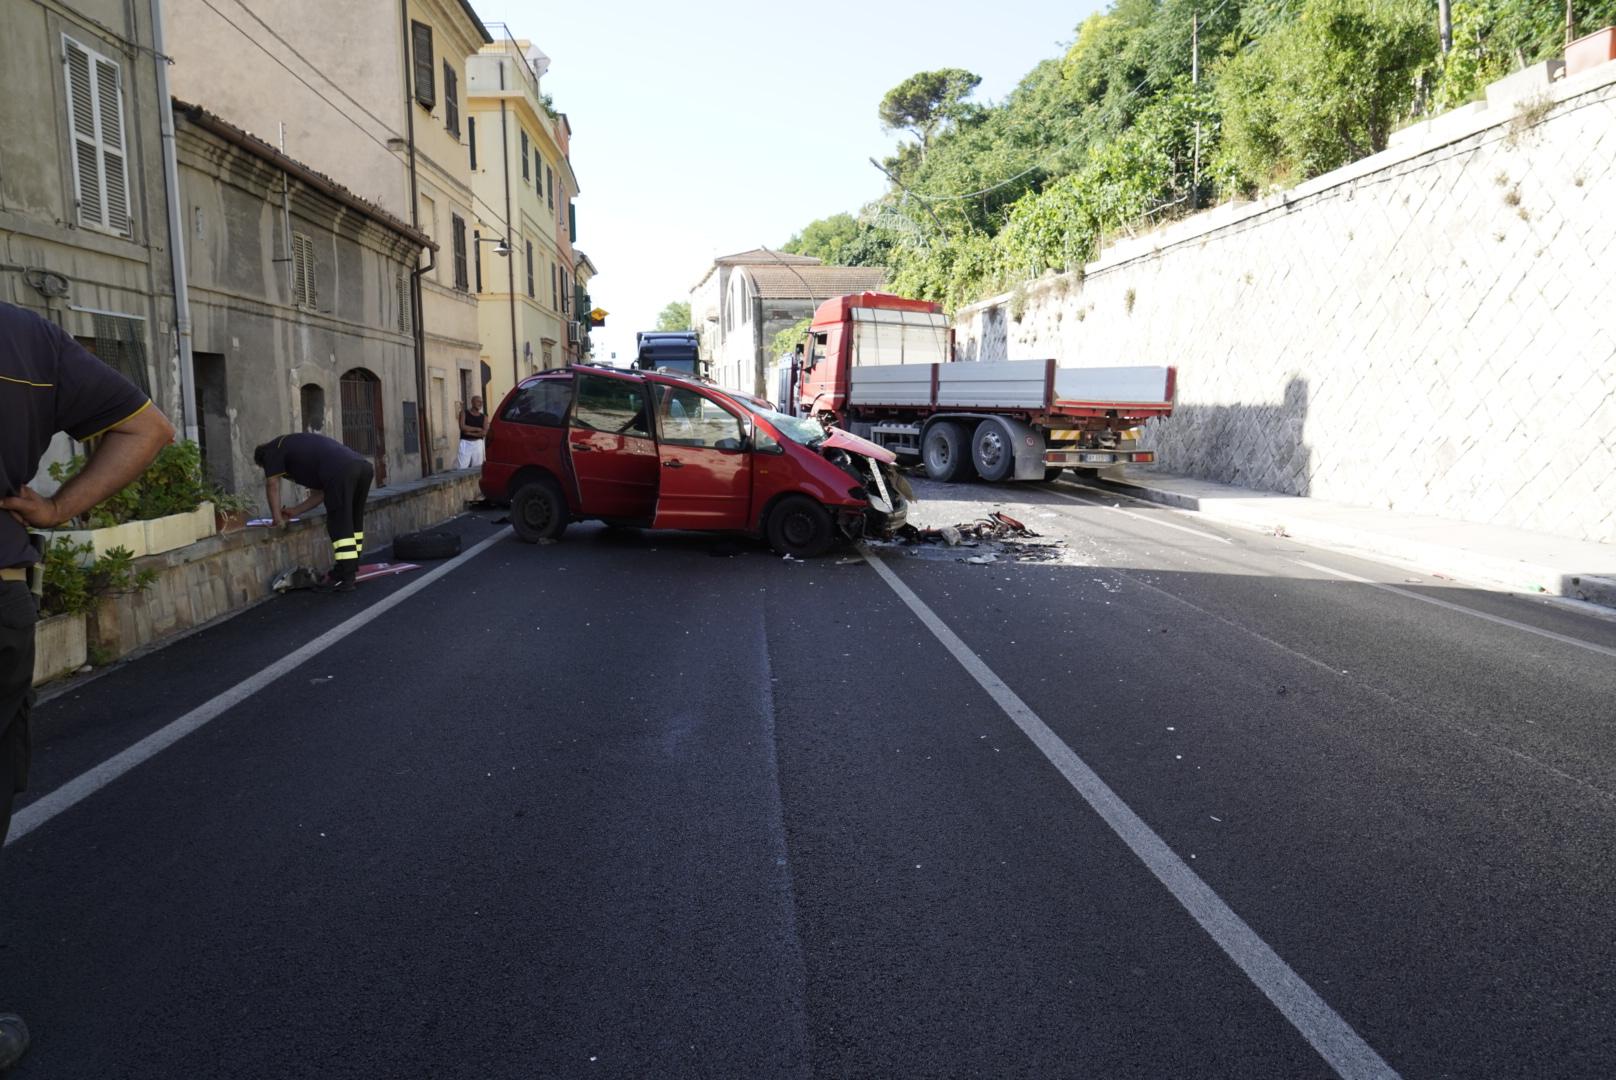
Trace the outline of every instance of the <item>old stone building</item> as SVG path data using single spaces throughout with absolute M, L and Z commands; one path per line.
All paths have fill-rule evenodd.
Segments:
M 690 292 L 691 318 L 700 338 L 702 355 L 711 361 L 711 376 L 719 385 L 758 394 L 768 393 L 768 369 L 774 358 L 768 355 L 775 335 L 810 315 L 823 300 L 850 293 L 878 289 L 886 277 L 884 268 L 829 266 L 812 257 L 756 249 L 718 258 Z
M 405 455 L 425 453 L 424 472 L 453 465 L 454 403 L 481 384 L 479 327 L 470 248 L 476 223 L 466 131 L 466 58 L 493 39 L 467 0 L 349 0 L 338 6 L 322 0 L 282 0 L 274 6 L 230 8 L 198 0 L 167 0 L 173 92 L 320 170 L 339 184 L 429 237 L 437 248 L 405 282 L 415 311 L 410 322 L 415 341 L 415 442 L 399 444 Z
M 148 390 L 169 416 L 182 420 L 173 295 L 173 267 L 167 251 L 168 216 L 160 144 L 160 100 L 148 7 L 111 0 L 75 0 L 72 5 L 39 0 L 33 3 L 6 3 L 0 58 L 0 299 L 46 314 L 103 359 Z M 69 452 L 64 435 L 52 456 Z
M 330 179 L 197 106 L 175 101 L 177 148 L 192 318 L 200 436 L 208 471 L 226 489 L 256 493 L 263 477 L 252 462 L 253 447 L 275 435 L 296 429 L 325 433 L 373 459 L 377 486 L 422 475 L 415 424 L 416 379 L 409 274 L 431 242 L 424 234 Z

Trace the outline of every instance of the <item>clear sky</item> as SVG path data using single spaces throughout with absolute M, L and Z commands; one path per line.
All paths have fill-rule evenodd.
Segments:
M 590 288 L 593 301 L 610 312 L 607 328 L 594 331 L 597 359 L 629 358 L 635 330 L 650 329 L 665 303 L 683 299 L 715 255 L 783 243 L 809 221 L 841 211 L 854 212 L 884 190 L 884 180 L 867 159 L 889 155 L 899 136 L 882 132 L 876 106 L 886 91 L 916 71 L 961 66 L 984 77 L 975 100 L 1001 100 L 1038 61 L 1060 54 L 1082 20 L 1100 4 L 1020 0 L 819 2 L 619 0 L 573 5 L 517 0 L 472 0 L 483 21 L 507 23 L 513 36 L 530 39 L 552 59 L 541 86 L 572 125 L 571 157 L 583 192 L 577 201 L 579 244 L 601 271 Z

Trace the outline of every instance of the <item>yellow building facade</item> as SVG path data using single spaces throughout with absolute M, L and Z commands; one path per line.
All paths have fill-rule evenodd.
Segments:
M 490 409 L 518 380 L 540 370 L 564 366 L 576 354 L 578 332 L 574 266 L 567 238 L 571 220 L 571 197 L 579 190 L 567 153 L 565 118 L 553 112 L 539 85 L 549 60 L 528 41 L 505 39 L 486 46 L 468 60 L 468 114 L 471 126 L 472 186 L 479 218 L 475 272 L 480 340 Z

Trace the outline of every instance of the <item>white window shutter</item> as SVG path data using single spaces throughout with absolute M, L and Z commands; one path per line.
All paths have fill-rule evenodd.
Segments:
M 130 220 L 121 87 L 121 67 L 114 62 L 98 57 L 95 61 L 98 109 L 106 211 L 105 224 L 115 232 L 126 235 L 130 233 Z
M 74 41 L 64 38 L 64 64 L 73 150 L 74 181 L 79 224 L 101 227 L 105 225 L 100 152 L 96 122 L 95 87 L 91 78 L 92 56 Z

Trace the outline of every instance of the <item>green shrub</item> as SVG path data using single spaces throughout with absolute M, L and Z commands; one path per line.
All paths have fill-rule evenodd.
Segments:
M 103 528 L 136 520 L 147 520 L 196 510 L 213 493 L 203 471 L 200 447 L 193 441 L 184 441 L 166 446 L 143 474 L 130 484 L 77 519 L 80 527 Z M 64 483 L 83 469 L 89 459 L 83 456 L 50 465 L 49 474 L 58 484 Z
M 45 550 L 44 586 L 41 607 L 41 616 L 89 612 L 105 597 L 146 590 L 156 581 L 156 571 L 149 569 L 135 570 L 132 553 L 121 547 L 112 549 L 85 567 L 79 563 L 94 550 L 89 544 L 76 543 L 66 538 L 57 538 Z

